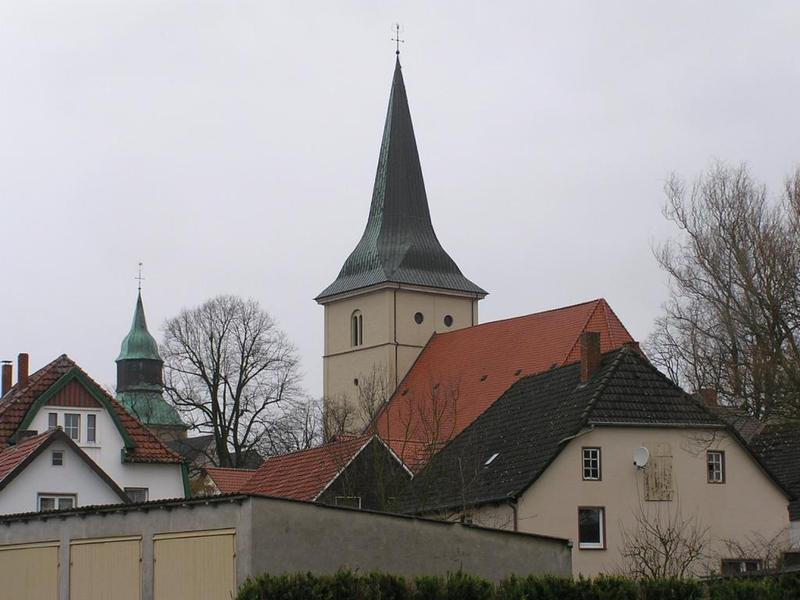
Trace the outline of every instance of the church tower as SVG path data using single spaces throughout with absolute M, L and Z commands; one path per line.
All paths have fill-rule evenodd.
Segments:
M 323 290 L 316 299 L 325 311 L 323 372 L 326 406 L 345 406 L 352 416 L 346 427 L 353 432 L 363 428 L 377 402 L 385 401 L 394 391 L 432 335 L 474 325 L 478 322 L 478 301 L 488 293 L 466 278 L 438 241 L 433 228 L 399 58 L 396 62 L 368 220 L 363 235 L 333 283 Z
M 159 354 L 156 341 L 149 332 L 147 328 L 141 295 L 139 290 L 131 329 L 122 342 L 120 354 L 116 360 L 117 368 L 117 381 L 116 392 L 117 400 L 132 414 L 165 443 L 185 437 L 187 428 L 174 407 L 167 403 L 163 397 L 162 360 Z

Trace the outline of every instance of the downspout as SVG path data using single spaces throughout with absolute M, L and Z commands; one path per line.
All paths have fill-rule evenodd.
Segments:
M 518 504 L 516 499 L 511 499 L 508 501 L 508 505 L 511 509 L 513 514 L 513 531 L 518 533 Z

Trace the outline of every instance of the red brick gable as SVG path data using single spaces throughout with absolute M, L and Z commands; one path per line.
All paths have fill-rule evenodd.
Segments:
M 135 446 L 125 451 L 124 461 L 129 462 L 182 463 L 181 457 L 167 448 L 134 417 L 130 414 L 98 384 L 91 379 L 79 366 L 66 355 L 61 356 L 30 375 L 25 385 L 15 384 L 0 400 L 0 447 L 7 446 L 37 400 L 65 376 L 72 372 L 77 373 L 100 394 L 113 411 L 112 417 L 116 418 Z M 68 382 L 64 389 L 75 383 L 82 387 L 81 382 Z
M 579 341 L 582 331 L 600 332 L 602 352 L 608 352 L 634 340 L 603 298 L 581 304 L 484 324 L 433 336 L 421 353 L 413 366 L 371 426 L 404 461 L 412 471 L 417 471 L 451 439 L 463 430 L 499 398 L 518 378 L 579 361 Z
M 52 406 L 91 408 L 101 408 L 100 404 L 78 381 L 72 380 L 66 386 L 47 401 L 46 406 Z

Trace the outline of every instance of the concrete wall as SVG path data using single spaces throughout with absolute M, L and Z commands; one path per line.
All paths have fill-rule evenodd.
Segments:
M 450 331 L 474 325 L 478 322 L 477 299 L 445 291 L 429 290 L 395 286 L 366 291 L 326 303 L 325 310 L 324 355 L 323 359 L 324 397 L 332 401 L 349 403 L 355 407 L 358 391 L 353 380 L 364 381 L 377 371 L 385 377 L 388 394 L 392 393 L 410 368 L 433 333 Z M 351 338 L 351 317 L 355 311 L 360 311 L 363 321 L 363 344 L 354 348 Z M 352 430 L 359 431 L 365 423 L 365 418 L 354 420 Z M 416 312 L 423 314 L 423 323 L 415 323 Z M 449 315 L 453 319 L 451 325 L 445 325 L 444 318 Z
M 709 530 L 706 561 L 701 570 L 720 569 L 720 558 L 732 558 L 724 540 L 736 540 L 748 546 L 747 540 L 773 540 L 784 548 L 788 543 L 788 500 L 739 444 L 723 432 L 670 429 L 600 427 L 571 441 L 536 483 L 523 494 L 518 505 L 519 529 L 574 539 L 573 564 L 575 574 L 593 575 L 600 572 L 613 572 L 621 567 L 622 530 L 635 531 L 637 514 L 646 514 L 649 520 L 679 515 L 683 521 L 696 517 L 698 525 Z M 634 450 L 642 445 L 652 450 L 659 444 L 668 444 L 672 454 L 672 501 L 644 501 L 645 471 L 636 469 L 632 464 Z M 578 506 L 605 507 L 607 549 L 580 549 L 578 542 Z M 487 526 L 511 527 L 513 522 L 508 506 L 486 506 L 473 513 L 474 522 Z M 583 482 L 581 469 L 582 447 L 602 448 L 602 480 Z M 707 483 L 706 450 L 725 451 L 726 481 L 723 485 Z
M 56 441 L 49 446 L 0 492 L 0 512 L 5 514 L 38 511 L 38 494 L 68 494 L 75 495 L 77 505 L 116 504 L 121 502 L 120 498 L 96 472 L 65 443 Z M 55 450 L 63 453 L 63 466 L 52 466 L 52 454 Z
M 49 540 L 60 540 L 59 558 L 61 565 L 69 565 L 69 540 L 126 536 L 142 536 L 142 600 L 151 600 L 153 587 L 153 534 L 235 528 L 237 582 L 241 584 L 248 575 L 304 571 L 327 573 L 346 567 L 368 572 L 376 569 L 408 576 L 423 574 L 442 574 L 459 569 L 496 580 L 510 574 L 554 573 L 568 576 L 571 570 L 570 551 L 565 540 L 482 529 L 456 524 L 344 509 L 281 499 L 239 496 L 235 497 L 154 504 L 117 510 L 79 511 L 57 515 L 30 515 L 22 519 L 0 519 L 0 546 Z M 69 569 L 59 570 L 61 599 L 69 599 Z

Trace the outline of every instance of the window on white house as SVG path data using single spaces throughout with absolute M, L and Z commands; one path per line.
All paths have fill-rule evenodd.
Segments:
M 38 499 L 38 511 L 61 510 L 74 508 L 76 504 L 76 496 L 73 494 L 39 494 Z
M 604 508 L 600 507 L 581 507 L 578 509 L 579 543 L 579 549 L 605 549 L 605 519 Z
M 360 311 L 357 310 L 352 313 L 351 320 L 351 345 L 352 347 L 363 345 L 363 317 Z
M 149 498 L 149 488 L 131 487 L 125 487 L 124 490 L 126 494 L 130 499 L 132 503 L 136 503 L 147 502 Z
M 335 505 L 353 508 L 361 508 L 361 496 L 335 496 Z
M 762 561 L 757 559 L 722 559 L 721 564 L 721 574 L 724 576 L 732 576 L 744 573 L 762 570 Z
M 87 424 L 86 441 L 92 443 L 96 442 L 96 414 L 87 414 Z
M 598 447 L 585 447 L 583 450 L 582 464 L 583 462 L 582 475 L 583 480 L 598 481 L 601 479 L 601 449 Z
M 54 413 L 50 412 L 52 413 L 48 413 L 48 430 L 55 430 L 58 426 L 58 413 Z
M 725 467 L 724 452 L 720 451 L 707 451 L 707 478 L 708 483 L 725 483 Z
M 64 430 L 69 437 L 73 440 L 78 441 L 80 440 L 80 415 L 77 414 L 68 413 L 64 415 L 64 421 L 65 425 Z
M 63 451 L 53 451 L 52 454 L 52 465 L 55 466 L 63 466 Z

